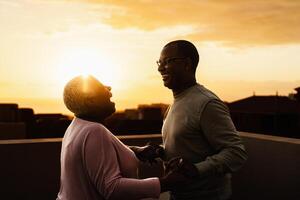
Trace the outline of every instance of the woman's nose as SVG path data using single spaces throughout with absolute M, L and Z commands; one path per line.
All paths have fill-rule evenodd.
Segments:
M 108 91 L 109 92 L 109 96 L 112 97 L 111 88 L 112 90 L 111 86 L 105 86 L 105 87 Z
M 107 90 L 111 91 L 112 87 L 111 89 L 111 86 L 105 86 Z

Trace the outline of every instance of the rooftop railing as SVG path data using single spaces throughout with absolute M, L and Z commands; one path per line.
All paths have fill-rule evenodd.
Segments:
M 233 199 L 237 200 L 270 199 L 300 199 L 300 139 L 295 139 L 257 134 L 249 133 L 240 133 L 244 141 L 249 156 L 248 160 L 242 169 L 233 174 Z M 8 140 L 0 140 L 0 156 L 1 160 L 0 169 L 0 199 L 8 199 L 37 200 L 35 199 L 51 200 L 55 199 L 59 188 L 60 166 L 60 158 L 61 138 L 53 139 Z M 161 143 L 161 137 L 158 133 L 151 135 L 140 135 L 118 136 L 126 145 L 144 145 L 150 141 L 157 144 Z M 162 174 L 162 165 L 151 166 L 141 165 L 140 170 L 140 177 L 159 176 Z M 165 195 L 160 199 L 166 199 Z

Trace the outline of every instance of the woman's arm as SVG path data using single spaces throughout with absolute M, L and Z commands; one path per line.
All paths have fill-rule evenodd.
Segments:
M 101 195 L 106 199 L 131 199 L 154 198 L 158 198 L 160 194 L 160 183 L 158 178 L 138 179 L 127 178 L 123 177 L 119 167 L 118 158 L 115 147 L 113 146 L 112 139 L 108 133 L 104 129 L 100 129 L 90 132 L 87 136 L 84 144 L 83 153 L 84 163 L 88 176 L 92 183 Z

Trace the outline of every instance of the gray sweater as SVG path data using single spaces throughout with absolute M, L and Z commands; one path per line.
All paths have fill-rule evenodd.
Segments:
M 244 146 L 233 124 L 227 107 L 217 96 L 203 86 L 198 84 L 189 88 L 178 95 L 174 96 L 174 100 L 164 121 L 162 130 L 163 140 L 167 160 L 179 156 L 195 164 L 200 174 L 199 178 L 191 184 L 171 192 L 171 193 L 177 200 L 181 199 L 188 200 L 200 199 L 207 200 L 216 200 L 227 199 L 231 194 L 231 190 L 230 173 L 239 169 L 247 158 Z

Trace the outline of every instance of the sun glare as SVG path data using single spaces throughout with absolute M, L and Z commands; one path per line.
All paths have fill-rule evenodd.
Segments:
M 61 58 L 59 63 L 60 79 L 63 85 L 68 81 L 74 77 L 80 75 L 86 77 L 90 75 L 94 76 L 101 82 L 106 85 L 110 86 L 113 88 L 118 87 L 119 74 L 118 71 L 120 68 L 118 64 L 112 59 L 112 57 L 102 52 L 98 49 L 88 48 L 84 49 L 80 48 L 81 49 L 73 49 L 67 50 Z

